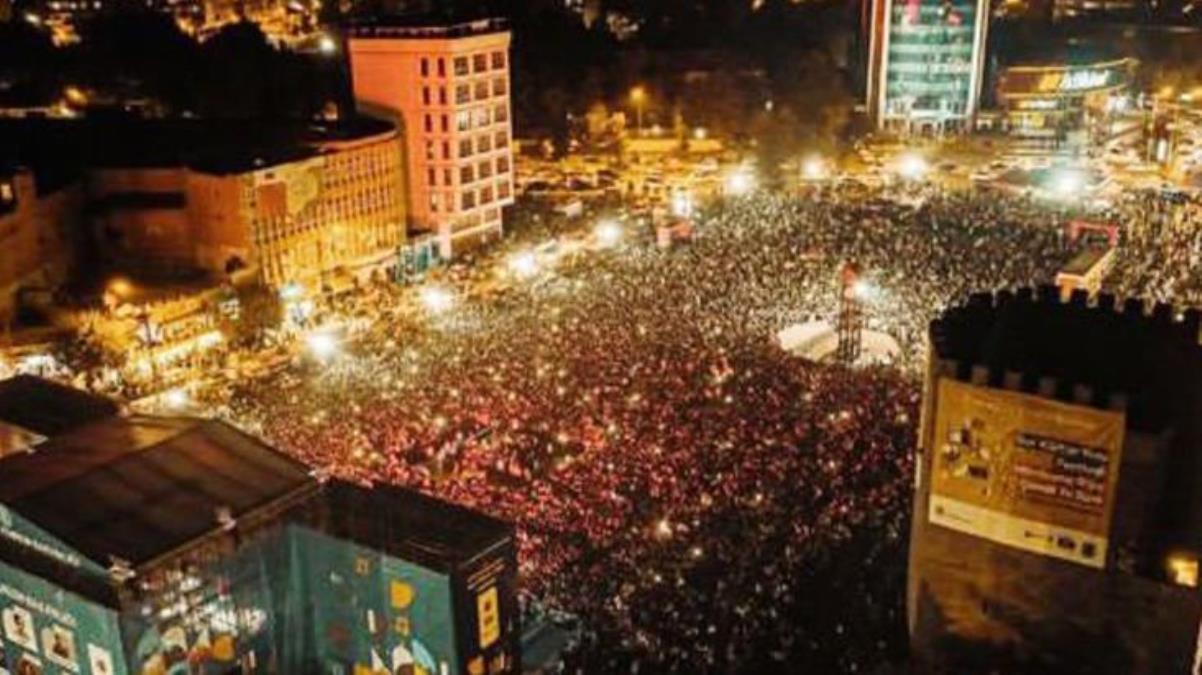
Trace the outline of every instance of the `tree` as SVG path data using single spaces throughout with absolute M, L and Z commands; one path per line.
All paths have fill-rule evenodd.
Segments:
M 195 42 L 181 30 L 172 17 L 164 13 L 136 7 L 97 14 L 80 27 L 81 41 L 74 51 L 76 73 L 85 82 L 100 86 L 131 85 L 175 108 L 189 108 L 194 102 L 192 79 L 185 74 L 194 72 L 198 56 L 198 48 Z
M 237 318 L 224 324 L 222 329 L 228 341 L 237 346 L 253 346 L 261 343 L 268 332 L 279 328 L 283 321 L 284 309 L 282 301 L 275 290 L 262 284 L 255 284 L 237 290 L 239 309 Z

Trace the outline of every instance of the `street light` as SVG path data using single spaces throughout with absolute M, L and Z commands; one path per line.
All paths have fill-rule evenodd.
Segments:
M 420 300 L 427 310 L 433 313 L 441 313 L 450 309 L 454 303 L 454 299 L 451 293 L 444 288 L 433 286 L 429 286 L 422 288 L 419 294 Z
M 823 179 L 826 174 L 824 162 L 819 156 L 812 156 L 803 161 L 802 172 L 803 176 L 806 180 L 815 181 Z
M 686 191 L 677 191 L 673 193 L 671 205 L 673 215 L 684 218 L 691 216 L 693 211 L 693 201 L 691 195 Z
M 318 41 L 318 48 L 319 52 L 325 55 L 334 55 L 337 51 L 337 43 L 335 39 L 329 35 L 322 35 Z
M 727 192 L 732 195 L 737 196 L 745 195 L 754 189 L 755 185 L 754 177 L 745 169 L 740 169 L 727 177 L 725 185 Z
M 538 259 L 532 251 L 523 251 L 510 258 L 508 265 L 511 272 L 517 276 L 523 278 L 528 278 L 534 276 L 538 271 Z
M 630 92 L 630 99 L 636 110 L 638 132 L 641 137 L 643 133 L 643 109 L 647 96 L 645 88 L 641 86 L 634 86 Z
M 594 229 L 594 234 L 598 242 L 604 246 L 612 246 L 618 243 L 622 237 L 622 228 L 615 222 L 611 220 L 605 220 L 598 223 Z
M 1054 194 L 1063 199 L 1069 199 L 1077 196 L 1084 187 L 1085 180 L 1079 171 L 1068 169 L 1061 169 L 1055 173 L 1052 178 L 1051 189 Z
M 168 408 L 175 410 L 179 410 L 185 408 L 189 402 L 189 397 L 186 391 L 180 388 L 168 390 L 163 396 L 163 401 Z
M 918 180 L 924 177 L 928 170 L 928 165 L 925 159 L 916 153 L 907 153 L 900 158 L 898 165 L 898 172 L 904 178 L 911 180 Z
M 337 338 L 333 335 L 327 332 L 310 333 L 306 338 L 306 343 L 311 353 L 318 359 L 325 362 L 339 353 L 340 347 Z

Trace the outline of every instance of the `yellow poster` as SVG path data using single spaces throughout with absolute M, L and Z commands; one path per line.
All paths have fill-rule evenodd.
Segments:
M 486 649 L 498 639 L 500 634 L 499 605 L 499 598 L 497 588 L 493 585 L 478 595 L 477 600 L 477 608 L 479 628 L 479 637 L 480 649 Z
M 1124 414 L 1045 399 L 1030 395 L 942 379 L 939 384 L 933 444 L 929 522 L 1010 546 L 1098 568 L 1104 567 L 1123 437 Z

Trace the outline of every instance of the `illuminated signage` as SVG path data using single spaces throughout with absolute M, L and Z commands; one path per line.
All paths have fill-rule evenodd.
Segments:
M 1074 92 L 1102 88 L 1112 85 L 1113 69 L 1085 69 L 1073 71 L 1052 71 L 1040 75 L 1034 88 L 1038 92 Z
M 1070 72 L 1061 80 L 1059 88 L 1062 91 L 1072 91 L 1104 87 L 1109 83 L 1110 77 L 1110 71 L 1106 70 L 1085 70 L 1081 71 Z
M 1057 101 L 1049 99 L 1030 99 L 1028 100 L 1022 100 L 1017 103 L 1017 108 L 1023 110 L 1053 110 L 1057 108 Z

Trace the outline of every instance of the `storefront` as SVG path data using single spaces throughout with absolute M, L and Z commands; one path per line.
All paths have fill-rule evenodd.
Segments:
M 1116 60 L 1070 65 L 1023 65 L 1004 68 L 998 81 L 998 100 L 1004 114 L 1002 126 L 1013 137 L 1033 147 L 1054 151 L 1077 153 L 1099 145 L 1121 131 L 1116 119 L 1130 104 L 1130 93 L 1138 63 L 1135 59 L 1125 58 Z

